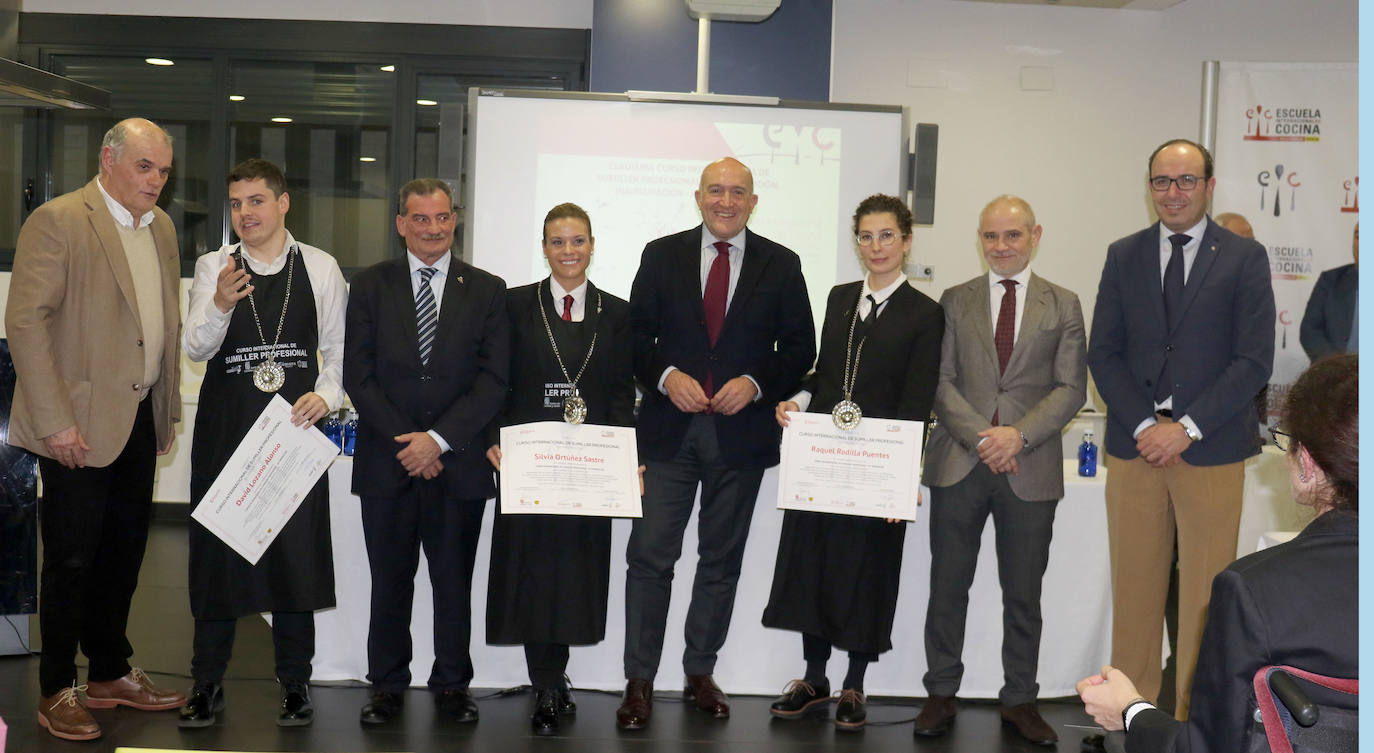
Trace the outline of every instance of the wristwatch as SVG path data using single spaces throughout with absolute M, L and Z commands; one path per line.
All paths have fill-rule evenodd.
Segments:
M 1182 423 L 1185 434 L 1191 441 L 1196 442 L 1201 441 L 1202 437 L 1200 433 L 1187 423 Z
M 1029 440 L 1026 434 L 1022 431 L 1018 430 L 1018 432 L 1023 443 L 1023 449 L 1028 448 L 1029 444 Z

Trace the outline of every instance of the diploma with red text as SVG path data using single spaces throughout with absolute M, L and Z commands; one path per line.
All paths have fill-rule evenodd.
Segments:
M 299 507 L 304 498 L 338 455 L 340 449 L 315 426 L 301 428 L 291 423 L 291 404 L 275 394 L 234 452 L 191 516 L 213 534 L 252 564 L 256 563 Z
M 635 433 L 634 428 L 550 421 L 529 423 L 500 428 L 501 463 L 500 503 L 502 514 L 551 514 L 642 518 Z
M 831 414 L 789 412 L 790 425 L 783 432 L 778 490 L 778 508 L 875 517 L 914 520 L 916 514 L 924 422 L 864 417 L 853 430 L 843 430 L 835 426 Z

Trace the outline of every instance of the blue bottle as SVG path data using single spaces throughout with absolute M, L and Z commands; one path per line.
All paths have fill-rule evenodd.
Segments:
M 1094 435 L 1093 430 L 1086 430 L 1083 436 L 1083 440 L 1078 449 L 1078 472 L 1081 477 L 1095 477 L 1097 472 L 1098 448 L 1092 440 Z
M 336 412 L 331 412 L 325 421 L 322 428 L 323 433 L 337 446 L 342 450 L 343 442 L 343 424 L 340 420 Z
M 347 420 L 343 427 L 343 452 L 345 455 L 352 456 L 354 451 L 358 421 L 356 412 L 349 411 Z

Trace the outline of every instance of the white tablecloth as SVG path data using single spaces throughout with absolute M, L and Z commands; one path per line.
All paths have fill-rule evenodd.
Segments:
M 1042 601 L 1044 625 L 1038 678 L 1041 698 L 1072 695 L 1075 682 L 1104 665 L 1110 656 L 1111 600 L 1104 496 L 1105 468 L 1094 478 L 1079 478 L 1073 461 L 1065 461 L 1066 495 L 1058 506 Z M 782 515 L 775 507 L 776 469 L 766 472 L 752 524 L 730 635 L 717 664 L 716 679 L 729 693 L 774 694 L 803 670 L 800 635 L 764 628 L 759 621 L 770 587 Z M 351 458 L 340 458 L 329 471 L 338 607 L 318 613 L 315 680 L 364 679 L 366 674 L 366 641 L 370 582 L 357 498 L 350 494 Z M 865 682 L 870 694 L 924 696 L 923 628 L 928 597 L 929 529 L 924 507 L 908 531 L 892 650 L 870 668 Z M 964 656 L 965 674 L 960 695 L 972 698 L 995 698 L 1001 684 L 1001 608 L 992 525 L 987 525 L 970 599 Z M 576 687 L 622 689 L 624 551 L 631 523 L 618 519 L 613 526 L 613 556 L 607 636 L 599 646 L 573 648 L 568 673 Z M 473 584 L 473 656 L 476 687 L 505 687 L 528 682 L 521 648 L 485 645 L 484 618 L 492 511 L 487 509 Z M 1266 454 L 1247 463 L 1247 505 L 1242 525 L 1241 548 L 1250 552 L 1259 534 L 1247 535 L 1248 526 L 1258 531 L 1293 528 L 1277 500 L 1287 498 L 1286 474 L 1279 490 L 1272 489 L 1275 462 L 1282 464 L 1282 455 Z M 681 678 L 682 631 L 695 563 L 695 514 L 688 528 L 673 594 L 658 687 L 673 690 Z M 417 576 L 412 624 L 414 643 L 412 683 L 423 686 L 432 662 L 431 595 L 423 556 Z M 831 661 L 832 680 L 843 675 L 845 657 L 838 651 Z

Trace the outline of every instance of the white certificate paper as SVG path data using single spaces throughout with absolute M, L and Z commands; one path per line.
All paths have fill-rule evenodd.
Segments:
M 778 508 L 910 520 L 915 520 L 924 427 L 923 422 L 865 417 L 853 431 L 837 429 L 830 414 L 789 412 L 790 425 L 783 432 L 778 490 Z
M 222 471 L 192 514 L 193 518 L 253 565 L 257 562 L 298 508 L 304 498 L 338 455 L 340 449 L 315 426 L 304 429 L 291 424 L 291 405 L 279 395 L 274 396 L 232 455 Z
M 633 428 L 549 421 L 504 427 L 500 429 L 501 465 L 500 503 L 502 514 L 551 514 L 642 518 L 635 433 Z

